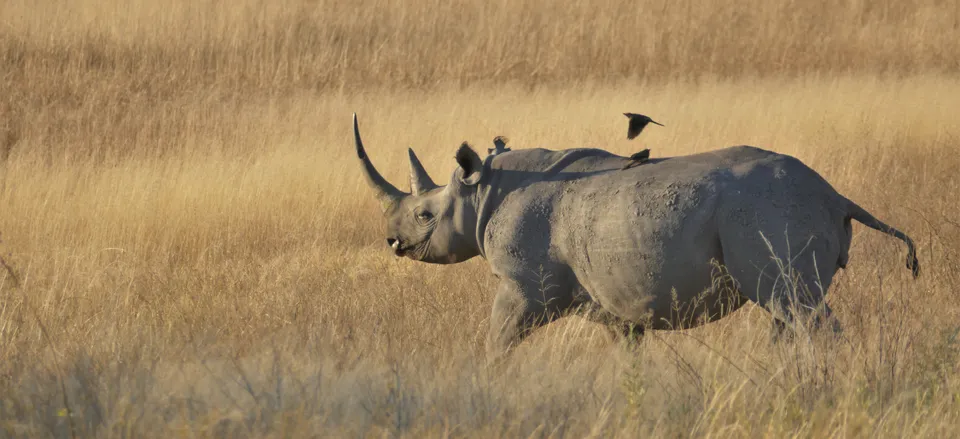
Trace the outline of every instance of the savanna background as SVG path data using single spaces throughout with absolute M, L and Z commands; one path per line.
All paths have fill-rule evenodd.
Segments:
M 0 3 L 0 401 L 0 437 L 617 437 L 680 436 L 747 437 L 946 436 L 960 430 L 960 206 L 960 2 L 936 0 L 707 0 L 485 1 L 479 0 L 95 1 L 6 0 Z M 498 368 L 485 367 L 483 344 L 495 281 L 480 258 L 454 266 L 432 266 L 390 256 L 380 215 L 351 149 L 350 116 L 357 111 L 369 153 L 384 175 L 406 189 L 406 147 L 413 146 L 437 181 L 448 181 L 457 144 L 468 139 L 483 154 L 495 135 L 507 135 L 513 148 L 597 146 L 625 154 L 647 147 L 664 157 L 746 143 L 796 155 L 826 177 L 839 191 L 915 238 L 924 272 L 915 282 L 903 265 L 905 249 L 901 242 L 857 225 L 848 269 L 838 273 L 828 299 L 846 330 L 842 339 L 811 336 L 771 345 L 767 312 L 750 305 L 720 322 L 686 331 L 650 333 L 640 342 L 611 337 L 604 328 L 573 317 L 550 325 L 524 343 Z M 667 126 L 649 128 L 637 141 L 627 142 L 625 111 L 646 113 Z

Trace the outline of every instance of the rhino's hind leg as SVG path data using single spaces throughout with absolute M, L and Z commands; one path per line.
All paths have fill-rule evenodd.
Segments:
M 764 280 L 757 283 L 759 294 L 756 302 L 772 312 L 774 320 L 774 340 L 780 339 L 783 332 L 789 328 L 791 333 L 797 333 L 799 324 L 809 331 L 815 332 L 829 325 L 835 335 L 841 332 L 840 326 L 825 298 L 837 266 L 829 264 L 836 258 L 828 249 L 821 246 L 813 246 L 817 248 L 794 255 L 792 259 L 774 258 L 774 266 L 769 270 L 764 270 Z
M 779 236 L 769 233 L 761 235 L 756 229 L 722 236 L 722 250 L 726 266 L 730 273 L 736 279 L 742 294 L 749 299 L 772 313 L 774 318 L 773 339 L 780 339 L 782 332 L 788 328 L 795 332 L 798 322 L 813 331 L 828 323 L 836 333 L 840 331 L 839 324 L 832 315 L 832 311 L 825 301 L 825 295 L 838 268 L 839 248 L 836 238 L 812 233 L 795 227 L 789 232 L 790 244 L 782 232 Z
M 776 341 L 782 339 L 785 331 L 792 335 L 799 330 L 798 324 L 811 331 L 817 331 L 828 323 L 836 334 L 840 332 L 839 323 L 833 315 L 832 310 L 824 299 L 837 265 L 828 263 L 835 261 L 835 257 L 823 248 L 797 255 L 788 264 L 784 263 L 788 259 L 776 257 L 761 269 L 755 268 L 740 268 L 735 271 L 744 295 L 771 312 L 774 321 L 772 339 Z M 821 252 L 825 257 L 820 257 L 816 252 Z

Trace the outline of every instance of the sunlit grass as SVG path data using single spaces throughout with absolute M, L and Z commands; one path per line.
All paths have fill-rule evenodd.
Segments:
M 5 2 L 0 11 L 0 239 L 0 342 L 0 436 L 253 436 L 657 437 L 662 436 L 948 436 L 960 426 L 958 257 L 960 85 L 949 57 L 958 49 L 952 4 L 891 3 L 831 5 L 790 3 L 699 7 L 646 3 L 629 7 L 612 2 L 563 4 L 466 2 L 458 9 L 434 3 L 366 2 L 187 4 L 84 2 L 63 5 Z M 401 188 L 407 188 L 406 147 L 413 147 L 437 182 L 449 180 L 455 148 L 465 139 L 483 154 L 495 135 L 509 136 L 511 148 L 596 146 L 624 154 L 651 147 L 654 158 L 748 144 L 793 154 L 816 169 L 842 193 L 914 237 L 925 272 L 911 280 L 901 242 L 856 225 L 849 268 L 838 274 L 828 299 L 846 330 L 841 340 L 817 338 L 771 345 L 767 313 L 751 306 L 722 321 L 684 332 L 651 332 L 639 345 L 612 338 L 599 326 L 570 317 L 540 330 L 498 368 L 485 367 L 483 344 L 495 281 L 482 259 L 452 266 L 431 266 L 389 256 L 377 207 L 362 179 L 351 145 L 350 115 L 358 112 L 368 152 L 383 174 Z M 625 111 L 640 111 L 667 125 L 649 127 L 637 141 L 627 141 Z M 621 55 L 636 45 L 647 48 L 634 58 Z M 541 60 L 507 69 L 498 63 Z

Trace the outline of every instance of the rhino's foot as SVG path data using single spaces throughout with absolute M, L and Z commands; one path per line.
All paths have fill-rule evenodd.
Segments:
M 791 328 L 788 327 L 787 323 L 774 317 L 770 337 L 770 341 L 772 344 L 776 344 L 782 341 L 793 341 L 795 337 L 795 331 Z
M 624 337 L 632 341 L 638 341 L 642 340 L 645 330 L 645 325 L 627 322 L 617 317 L 611 313 L 603 309 L 595 302 L 591 301 L 580 305 L 575 314 L 591 322 L 600 324 L 606 328 L 611 336 L 615 338 Z
M 627 324 L 621 327 L 620 335 L 624 337 L 628 342 L 637 343 L 642 342 L 644 337 L 645 331 L 645 326 L 638 324 Z
M 486 362 L 485 367 L 495 376 L 500 376 L 506 367 L 506 361 L 509 357 L 508 350 L 502 350 L 490 349 L 488 348 L 486 355 Z
M 807 333 L 811 335 L 825 333 L 838 338 L 843 336 L 843 329 L 841 324 L 826 306 L 824 312 L 808 316 L 809 318 L 805 327 Z M 773 318 L 773 327 L 771 333 L 771 342 L 775 344 L 784 341 L 791 341 L 795 340 L 798 329 L 795 324 L 790 324 L 778 318 Z
M 605 324 L 604 326 L 611 338 L 611 340 L 615 342 L 621 339 L 623 339 L 629 342 L 635 342 L 639 343 L 643 340 L 645 332 L 645 327 L 642 325 L 627 324 L 627 323 L 620 322 L 618 323 Z

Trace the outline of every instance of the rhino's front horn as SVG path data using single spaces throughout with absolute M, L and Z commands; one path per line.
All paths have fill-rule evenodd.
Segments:
M 408 149 L 410 168 L 410 181 L 411 191 L 414 196 L 420 195 L 428 191 L 438 187 L 425 170 L 412 148 Z
M 381 175 L 372 164 L 365 152 L 359 131 L 357 117 L 354 112 L 353 119 L 353 125 L 355 140 L 356 152 L 364 168 L 364 174 L 370 187 L 375 191 L 377 199 L 380 201 L 381 209 L 385 212 L 394 204 L 398 202 L 405 194 L 392 185 L 385 179 Z

